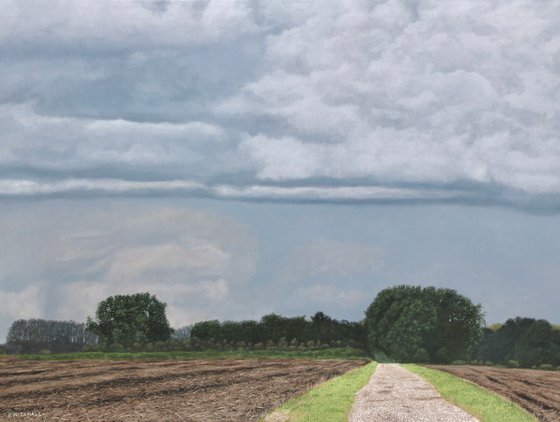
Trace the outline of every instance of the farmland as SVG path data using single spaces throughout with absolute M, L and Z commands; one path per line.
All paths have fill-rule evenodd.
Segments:
M 289 399 L 303 393 L 315 384 L 363 365 L 366 361 L 290 359 L 226 359 L 222 360 L 152 361 L 137 360 L 129 361 L 90 360 L 68 361 L 27 361 L 3 358 L 0 362 L 0 407 L 3 417 L 28 415 L 34 420 L 136 420 L 174 421 L 178 420 L 201 421 L 215 420 L 228 421 L 246 421 L 257 420 L 267 412 Z
M 430 366 L 435 369 L 441 370 L 471 381 L 512 400 L 536 416 L 539 420 L 547 422 L 558 421 L 560 416 L 560 372 L 552 371 L 521 369 L 512 369 L 474 366 L 438 366 Z

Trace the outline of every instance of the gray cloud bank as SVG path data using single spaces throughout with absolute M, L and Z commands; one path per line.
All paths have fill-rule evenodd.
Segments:
M 38 2 L 15 0 L 4 2 L 0 22 L 0 197 L 55 195 L 83 195 L 176 194 L 252 200 L 325 201 L 449 200 L 558 206 L 560 202 L 560 4 L 554 1 L 458 0 L 444 2 L 424 0 L 285 2 L 249 1 L 130 2 L 60 1 Z

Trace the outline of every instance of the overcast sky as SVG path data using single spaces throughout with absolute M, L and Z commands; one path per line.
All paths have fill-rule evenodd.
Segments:
M 0 339 L 15 318 L 84 319 L 108 295 L 148 291 L 168 303 L 168 317 L 175 327 L 210 318 L 228 319 L 257 318 L 272 311 L 288 315 L 309 315 L 320 309 L 337 318 L 358 320 L 380 289 L 400 283 L 453 287 L 484 306 L 489 323 L 524 314 L 560 322 L 560 3 L 555 0 L 342 0 L 49 1 L 0 0 Z

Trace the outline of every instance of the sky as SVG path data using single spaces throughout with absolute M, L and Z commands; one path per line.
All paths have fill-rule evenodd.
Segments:
M 206 319 L 239 320 L 276 312 L 285 315 L 309 315 L 321 310 L 338 319 L 359 320 L 379 290 L 401 283 L 454 288 L 483 306 L 489 323 L 525 315 L 560 322 L 560 80 L 560 3 L 553 0 L 326 0 L 62 1 L 0 0 L 0 339 L 4 337 L 12 321 L 22 318 L 72 319 L 78 321 L 94 315 L 97 303 L 111 295 L 148 291 L 167 303 L 168 320 L 176 327 Z

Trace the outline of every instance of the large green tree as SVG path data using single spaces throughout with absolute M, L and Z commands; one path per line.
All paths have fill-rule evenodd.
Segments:
M 130 295 L 118 295 L 109 297 L 98 304 L 95 321 L 88 317 L 87 325 L 89 330 L 100 337 L 101 341 L 105 344 L 119 344 L 126 347 L 136 343 L 143 344 L 148 342 L 165 341 L 169 339 L 173 331 L 168 322 L 165 311 L 166 304 L 159 301 L 155 296 L 148 293 L 139 293 Z
M 480 305 L 474 305 L 469 299 L 450 289 L 402 285 L 382 290 L 366 311 L 366 321 L 369 349 L 374 353 L 381 352 L 398 361 L 419 362 L 449 362 L 453 360 L 470 358 L 474 347 L 481 335 L 484 320 Z

